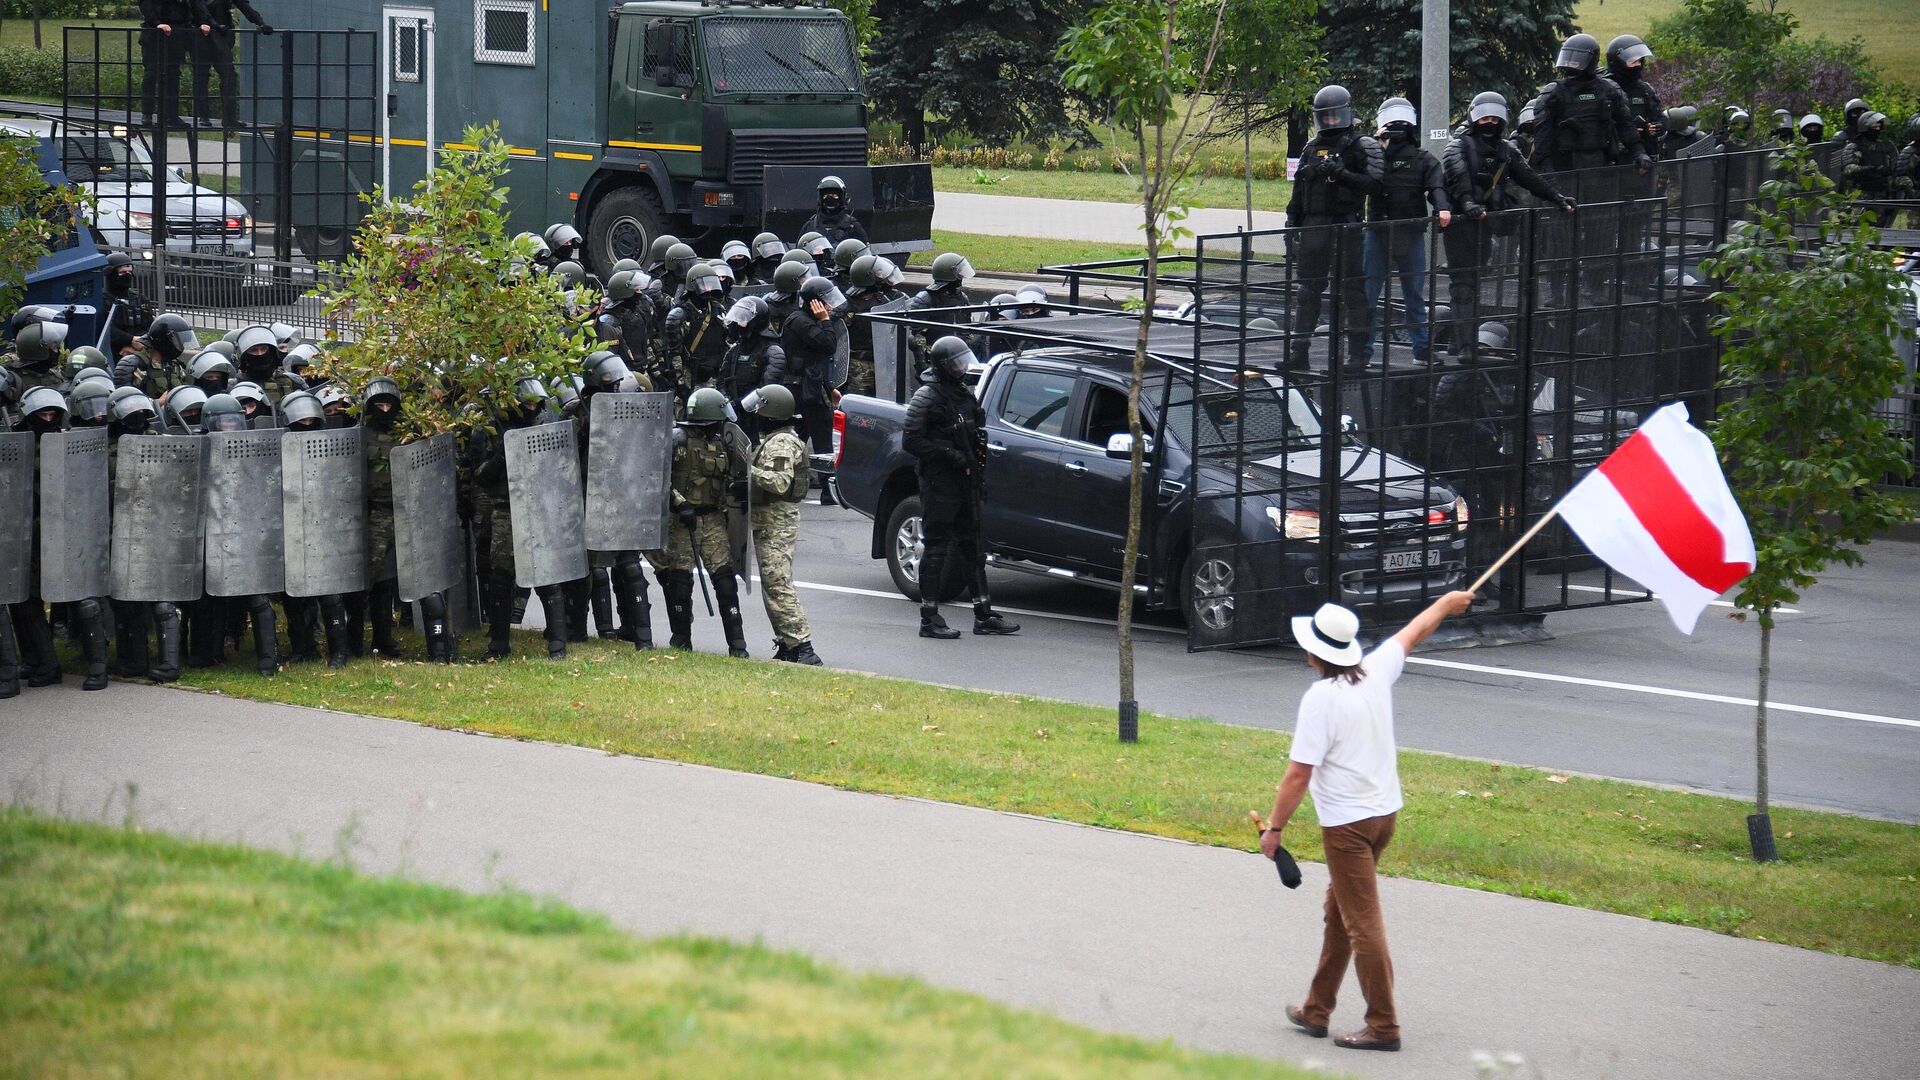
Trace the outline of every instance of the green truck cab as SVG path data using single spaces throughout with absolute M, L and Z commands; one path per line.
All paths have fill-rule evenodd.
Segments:
M 672 0 L 593 6 L 554 0 L 464 0 L 456 3 L 313 0 L 305 15 L 314 29 L 377 26 L 379 85 L 355 90 L 379 98 L 374 131 L 341 137 L 325 122 L 295 134 L 308 145 L 294 149 L 297 190 L 364 190 L 377 184 L 401 197 L 444 151 L 460 152 L 463 127 L 495 120 L 513 155 L 508 180 L 513 228 L 538 232 L 554 222 L 570 222 L 586 237 L 591 269 L 604 274 L 616 259 L 643 254 L 663 230 L 716 252 L 722 239 L 768 229 L 791 241 L 815 208 L 817 183 L 828 174 L 840 176 L 875 248 L 892 253 L 931 247 L 932 179 L 928 164 L 869 166 L 865 88 L 851 23 L 843 13 L 823 6 Z M 354 177 L 342 186 L 299 179 L 307 161 Z M 335 235 L 352 220 L 333 222 Z

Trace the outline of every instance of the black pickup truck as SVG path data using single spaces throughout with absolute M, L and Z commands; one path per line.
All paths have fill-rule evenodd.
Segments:
M 1147 469 L 1142 557 L 1136 589 L 1151 608 L 1181 610 L 1198 644 L 1232 644 L 1277 638 L 1284 616 L 1309 611 L 1326 596 L 1326 572 L 1336 575 L 1340 600 L 1358 608 L 1411 604 L 1461 585 L 1466 559 L 1467 505 L 1445 484 L 1416 466 L 1337 432 L 1322 433 L 1321 417 L 1305 393 L 1273 377 L 1214 396 L 1203 388 L 1196 414 L 1194 388 L 1206 384 L 1155 367 L 1141 394 Z M 988 558 L 996 566 L 1118 589 L 1126 524 L 1130 448 L 1124 401 L 1129 358 L 1071 345 L 1002 355 L 987 366 L 977 388 L 985 410 L 989 461 L 982 515 Z M 915 599 L 922 540 L 914 461 L 902 448 L 905 406 L 871 397 L 849 395 L 839 403 L 835 481 L 841 501 L 874 521 L 871 557 L 886 560 L 896 588 Z M 1329 556 L 1320 542 L 1322 445 L 1339 445 L 1340 548 Z M 1198 469 L 1189 445 L 1200 442 Z

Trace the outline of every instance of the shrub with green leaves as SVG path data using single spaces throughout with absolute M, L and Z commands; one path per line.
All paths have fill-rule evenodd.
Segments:
M 26 279 L 41 258 L 74 229 L 90 196 L 75 188 L 54 188 L 43 179 L 36 155 L 37 139 L 0 135 L 0 313 L 13 313 L 25 292 Z
M 323 297 L 328 315 L 341 321 L 351 340 L 326 350 L 314 365 L 319 372 L 357 391 L 374 377 L 393 377 L 403 388 L 403 406 L 397 430 L 403 440 L 495 426 L 493 401 L 509 401 L 514 384 L 525 376 L 545 379 L 550 387 L 575 373 L 593 341 L 580 315 L 570 315 L 559 282 L 535 268 L 508 232 L 508 190 L 500 184 L 510 157 L 496 125 L 467 128 L 462 141 L 478 150 L 444 152 L 436 169 L 402 202 L 377 189 L 366 197 L 369 210 L 337 284 Z M 577 311 L 590 310 L 596 298 L 582 290 L 573 304 Z

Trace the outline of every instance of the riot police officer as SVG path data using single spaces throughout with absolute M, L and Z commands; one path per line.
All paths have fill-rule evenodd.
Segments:
M 1623 34 L 1610 41 L 1606 50 L 1607 67 L 1604 75 L 1618 86 L 1625 96 L 1636 127 L 1639 151 L 1650 158 L 1660 156 L 1660 145 L 1664 129 L 1665 116 L 1657 93 L 1645 76 L 1654 57 L 1651 49 L 1637 35 Z
M 1751 149 L 1753 145 L 1752 115 L 1745 110 L 1736 106 L 1727 106 L 1724 110 L 1722 127 L 1718 134 L 1719 141 L 1728 152 L 1735 153 Z
M 264 676 L 277 675 L 279 664 L 276 620 L 271 597 L 263 594 L 240 597 L 206 597 L 194 604 L 190 620 L 196 655 L 194 666 L 212 666 L 220 643 L 221 630 L 228 622 L 229 614 L 250 621 L 258 673 Z M 241 403 L 230 394 L 215 394 L 208 399 L 203 412 L 204 426 L 207 433 L 249 431 L 250 425 Z M 278 505 L 278 493 L 274 491 L 271 503 Z
M 613 331 L 612 343 L 630 370 L 654 375 L 655 349 L 661 315 L 647 290 L 653 281 L 642 270 L 625 270 L 612 275 L 607 283 L 606 302 L 600 317 L 602 324 Z M 670 386 L 670 379 L 654 380 Z
M 1835 164 L 1835 172 L 1843 190 L 1863 199 L 1884 200 L 1891 196 L 1896 160 L 1895 152 L 1883 135 L 1887 117 L 1882 113 L 1870 110 L 1859 116 L 1856 137 L 1842 146 Z
M 14 358 L 6 364 L 16 382 L 20 395 L 37 386 L 61 391 L 66 381 L 61 369 L 61 363 L 67 352 L 65 344 L 69 329 L 66 323 L 36 318 L 19 323 L 14 340 Z
M 144 333 L 133 339 L 129 351 L 118 359 L 114 372 L 115 385 L 138 385 L 149 398 L 158 401 L 167 391 L 188 381 L 186 357 L 200 348 L 197 336 L 185 319 L 174 313 L 163 313 L 155 318 Z
M 732 239 L 723 244 L 719 260 L 729 268 L 737 285 L 752 284 L 754 268 L 754 257 L 747 244 L 737 239 Z
M 134 288 L 134 260 L 125 252 L 115 251 L 109 253 L 103 269 L 106 299 L 109 305 L 109 350 L 114 357 L 122 356 L 131 346 L 133 339 L 151 324 L 155 316 L 152 305 Z
M 770 232 L 761 232 L 754 237 L 750 246 L 752 261 L 751 273 L 740 278 L 742 283 L 771 284 L 775 269 L 780 265 L 787 250 L 787 245 L 777 236 Z
M 1659 156 L 1665 161 L 1679 157 L 1681 153 L 1699 142 L 1703 136 L 1697 122 L 1698 110 L 1692 106 L 1682 105 L 1666 110 L 1664 121 L 1664 133 L 1661 140 Z
M 165 434 L 178 435 L 197 435 L 203 433 L 202 418 L 207 395 L 195 386 L 181 385 L 168 392 L 160 402 Z
M 993 611 L 985 573 L 985 556 L 980 537 L 980 507 L 987 463 L 983 409 L 965 380 L 977 361 L 971 349 L 957 335 L 939 337 L 929 348 L 929 372 L 908 405 L 902 445 L 915 459 L 926 548 L 919 574 L 920 637 L 948 640 L 960 637 L 942 618 L 938 606 L 955 587 L 972 589 L 975 635 L 1015 634 L 1020 628 Z
M 945 252 L 935 257 L 930 268 L 930 284 L 910 298 L 905 310 L 922 319 L 958 326 L 963 324 L 965 316 L 951 310 L 968 306 L 969 301 L 964 288 L 966 282 L 974 276 L 974 269 L 964 256 L 954 252 Z
M 1362 358 L 1370 362 L 1389 269 L 1398 274 L 1413 358 L 1423 365 L 1431 360 L 1425 284 L 1428 217 L 1432 212 L 1444 230 L 1453 219 L 1440 162 L 1420 146 L 1416 111 L 1406 98 L 1391 98 L 1381 104 L 1377 117 L 1385 167 L 1384 189 L 1373 198 L 1363 252 L 1369 320 Z
M 845 297 L 832 281 L 817 276 L 801 284 L 799 306 L 785 317 L 780 337 L 785 363 L 768 370 L 767 380 L 787 386 L 796 399 L 809 440 L 816 454 L 831 453 L 833 393 L 838 389 L 833 380 L 836 349 L 845 331 Z M 823 489 L 823 502 L 831 502 Z
M 1844 119 L 1841 129 L 1830 140 L 1833 147 L 1832 153 L 1836 162 L 1836 173 L 1838 157 L 1845 147 L 1859 137 L 1862 126 L 1862 118 L 1870 111 L 1870 107 L 1864 99 L 1856 97 L 1848 101 L 1843 108 Z
M 833 263 L 837 272 L 834 276 L 838 279 L 844 279 L 850 271 L 854 262 L 871 253 L 871 249 L 865 240 L 850 237 L 840 241 L 833 247 L 832 254 Z
M 648 254 L 641 267 L 651 277 L 658 280 L 667 268 L 667 253 L 674 246 L 682 242 L 672 234 L 663 233 L 655 237 L 650 246 Z
M 638 550 L 608 553 L 590 552 L 590 596 L 595 622 L 602 637 L 615 637 L 633 643 L 638 650 L 652 649 L 651 608 L 648 589 Z M 583 364 L 583 405 L 578 415 L 584 470 L 586 449 L 591 443 L 591 401 L 597 395 L 605 393 L 636 393 L 653 389 L 627 370 L 619 357 L 607 351 L 590 355 Z M 618 609 L 617 630 L 604 606 Z
M 710 267 L 698 263 L 689 271 L 684 295 L 665 320 L 665 337 L 669 352 L 678 365 L 682 388 L 687 390 L 712 384 L 726 351 L 726 336 L 722 323 L 727 307 L 719 279 Z
M 867 240 L 867 232 L 849 205 L 847 185 L 839 176 L 829 175 L 822 178 L 817 185 L 817 209 L 805 224 L 803 231 L 823 234 L 833 245 L 850 237 Z
M 881 279 L 878 272 L 882 258 L 868 253 L 854 260 L 848 271 L 847 309 L 850 325 L 856 328 L 851 336 L 848 384 L 848 392 L 872 395 L 876 389 L 872 335 L 860 327 L 854 318 L 881 306 L 898 302 L 903 295 L 890 284 Z
M 584 265 L 584 237 L 569 223 L 554 223 L 543 232 L 542 239 L 550 251 L 551 264 L 557 266 L 560 262 L 570 261 Z
M 764 296 L 769 312 L 769 318 L 777 330 L 784 322 L 787 316 L 799 307 L 799 293 L 802 285 L 813 276 L 813 264 L 803 251 L 796 249 L 790 254 L 798 259 L 786 259 L 776 268 L 772 278 L 772 287 Z
M 738 402 L 764 383 L 770 370 L 785 371 L 786 356 L 780 340 L 781 328 L 772 324 L 767 303 L 759 297 L 748 295 L 735 300 L 723 319 L 729 344 L 718 385 L 729 398 Z
M 518 380 L 507 405 L 496 415 L 499 431 L 479 430 L 470 437 L 467 453 L 473 483 L 485 493 L 490 528 L 488 592 L 486 607 L 490 633 L 487 660 L 505 659 L 511 652 L 511 630 L 515 597 L 514 547 L 504 431 L 510 428 L 524 428 L 557 421 L 550 409 L 547 389 L 541 381 L 531 377 Z M 555 583 L 537 588 L 545 613 L 544 635 L 550 660 L 567 656 L 567 607 L 562 586 Z
M 1798 131 L 1801 140 L 1810 146 L 1818 146 L 1826 141 L 1824 119 L 1815 113 L 1808 113 L 1798 121 Z
M 811 644 L 809 627 L 794 584 L 794 555 L 798 537 L 799 503 L 804 500 L 808 484 L 808 459 L 806 448 L 792 428 L 794 400 L 785 386 L 769 385 L 749 393 L 740 406 L 760 422 L 761 436 L 748 469 L 751 532 L 761 573 L 762 600 L 775 635 L 774 659 L 818 667 L 822 662 Z
M 218 347 L 227 343 L 217 342 L 198 353 L 189 366 L 189 379 L 191 384 L 209 396 L 225 393 L 231 385 L 235 373 L 233 364 Z M 231 351 L 232 346 L 228 345 L 226 350 Z
M 221 125 L 228 132 L 241 130 L 237 100 L 238 83 L 233 60 L 234 35 L 239 23 L 234 14 L 235 8 L 265 36 L 275 32 L 247 0 L 202 0 L 205 6 L 207 26 L 194 35 L 192 43 L 193 77 L 193 106 L 196 119 L 201 126 L 211 126 L 209 77 L 218 74 L 222 104 Z
M 1916 189 L 1920 189 L 1920 113 L 1915 113 L 1906 124 L 1906 141 L 1898 154 L 1892 186 L 1900 198 L 1912 200 L 1915 196 Z
M 1769 133 L 1771 138 L 1777 145 L 1784 146 L 1791 145 L 1795 140 L 1795 124 L 1793 115 L 1788 109 L 1776 109 L 1773 113 L 1773 125 Z
M 696 265 L 702 265 L 692 246 L 683 242 L 672 245 L 668 250 L 663 268 L 655 277 L 659 281 L 664 295 L 677 302 L 681 299 L 690 273 Z
M 39 528 L 41 495 L 36 484 L 34 505 L 22 508 L 31 516 L 34 546 L 30 562 L 27 600 L 11 605 L 12 633 L 0 642 L 0 650 L 14 644 L 16 672 L 9 679 L 7 658 L 0 654 L 0 696 L 10 696 L 9 687 L 18 692 L 13 679 L 23 678 L 29 688 L 58 684 L 62 678 L 53 629 L 40 589 L 43 531 Z M 86 668 L 82 689 L 92 691 L 106 688 L 108 650 L 104 606 L 99 598 L 87 598 L 73 605 L 72 611 L 80 636 Z M 68 402 L 59 390 L 43 384 L 26 389 L 19 397 L 20 429 L 34 433 L 36 443 L 44 436 L 66 430 L 70 413 Z M 90 408 L 105 404 L 104 397 L 90 398 Z
M 1356 114 L 1348 90 L 1331 84 L 1316 93 L 1313 105 L 1314 140 L 1302 151 L 1287 212 L 1290 246 L 1297 284 L 1288 366 L 1299 371 L 1307 367 L 1311 337 L 1318 324 L 1322 295 L 1331 277 L 1342 302 L 1341 324 L 1334 332 L 1346 334 L 1348 368 L 1363 368 L 1368 336 L 1362 235 L 1341 227 L 1362 221 L 1367 198 L 1384 192 L 1385 170 L 1384 153 L 1378 141 L 1356 130 Z
M 365 607 L 371 631 L 370 644 L 376 654 L 391 658 L 402 655 L 392 627 L 398 595 L 391 451 L 400 444 L 395 432 L 400 416 L 402 400 L 399 384 L 391 378 L 381 377 L 369 380 L 362 398 L 361 425 L 365 432 L 365 452 L 368 531 L 368 588 Z M 357 610 L 349 614 L 357 624 L 359 617 Z M 349 640 L 359 637 L 357 625 Z
M 668 548 L 654 554 L 656 569 L 668 606 L 672 648 L 692 649 L 692 593 L 696 569 L 703 566 L 711 583 L 730 656 L 748 658 L 738 592 L 737 570 L 726 520 L 733 485 L 745 480 L 750 451 L 745 435 L 725 418 L 726 398 L 717 388 L 703 387 L 689 395 L 685 419 L 675 426 L 670 501 L 676 521 L 670 523 Z
M 320 657 L 319 637 L 324 614 L 328 635 L 327 658 L 331 667 L 343 666 L 350 653 L 346 635 L 344 606 L 337 597 L 297 597 L 282 595 L 281 600 L 288 632 L 289 648 L 284 658 L 288 664 L 313 662 Z M 289 431 L 310 431 L 328 427 L 325 410 L 315 394 L 306 390 L 298 390 L 284 395 L 279 404 L 281 418 Z
M 1468 130 L 1454 139 L 1445 150 L 1442 169 L 1456 217 L 1443 235 L 1447 253 L 1455 349 L 1470 351 L 1477 347 L 1480 270 L 1490 255 L 1495 216 L 1514 206 L 1516 185 L 1571 214 L 1575 202 L 1546 182 L 1503 136 L 1508 112 L 1503 94 L 1483 91 L 1470 104 Z
M 1562 171 L 1628 163 L 1645 173 L 1653 164 L 1626 96 L 1619 86 L 1598 73 L 1599 44 L 1590 34 L 1575 34 L 1564 42 L 1554 63 L 1559 77 L 1539 109 L 1534 152 L 1530 163 L 1536 168 Z
M 115 632 L 114 662 L 109 669 L 110 673 L 125 678 L 148 677 L 160 682 L 165 672 L 156 672 L 150 665 L 149 634 L 154 625 L 154 616 L 161 605 L 115 599 L 110 600 Z M 136 387 L 119 387 L 109 394 L 109 448 L 108 457 L 110 480 L 117 472 L 118 443 L 122 435 L 148 435 L 157 424 L 158 411 L 153 402 Z M 178 612 L 170 603 L 164 607 L 172 617 L 177 632 Z M 178 673 L 177 636 L 172 670 L 175 678 Z
M 798 240 L 797 249 L 805 252 L 812 261 L 813 272 L 818 276 L 837 280 L 841 271 L 834 261 L 834 242 L 824 235 L 817 233 L 809 233 Z

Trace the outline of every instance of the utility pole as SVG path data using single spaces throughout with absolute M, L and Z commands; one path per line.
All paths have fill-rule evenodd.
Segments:
M 1450 0 L 1422 0 L 1422 72 L 1420 92 L 1420 119 L 1423 126 L 1423 145 L 1438 156 L 1450 139 Z

